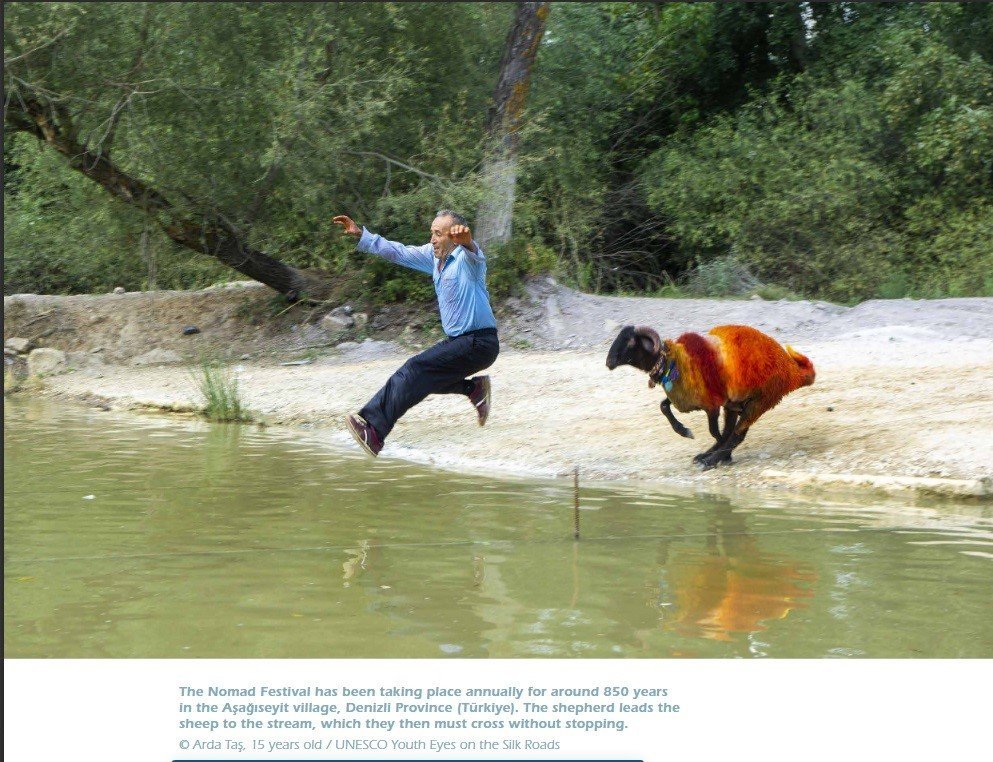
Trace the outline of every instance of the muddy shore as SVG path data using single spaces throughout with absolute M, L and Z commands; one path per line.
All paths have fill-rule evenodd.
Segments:
M 544 278 L 530 283 L 525 294 L 499 306 L 502 352 L 492 369 L 493 411 L 485 428 L 479 428 L 467 400 L 448 396 L 430 397 L 400 421 L 381 454 L 466 471 L 556 476 L 579 468 L 585 480 L 633 480 L 698 489 L 869 490 L 989 499 L 993 492 L 993 299 L 877 300 L 850 308 L 810 301 L 686 300 L 588 296 Z M 189 367 L 205 350 L 225 356 L 238 379 L 244 400 L 259 419 L 270 425 L 306 426 L 334 447 L 356 448 L 342 425 L 342 417 L 361 406 L 405 358 L 440 336 L 430 314 L 399 308 L 363 313 L 357 326 L 338 328 L 313 311 L 276 309 L 271 291 L 248 283 L 200 292 L 163 292 L 67 297 L 27 295 L 5 297 L 5 340 L 18 336 L 66 352 L 66 363 L 18 393 L 45 394 L 108 408 L 192 411 L 198 403 Z M 657 410 L 662 391 L 648 389 L 645 375 L 628 367 L 606 371 L 605 352 L 621 324 L 650 324 L 666 337 L 723 323 L 749 323 L 807 354 L 818 369 L 816 385 L 795 392 L 757 422 L 731 464 L 702 473 L 691 462 L 692 455 L 710 445 L 703 413 L 680 416 L 696 435 L 694 441 L 677 437 Z

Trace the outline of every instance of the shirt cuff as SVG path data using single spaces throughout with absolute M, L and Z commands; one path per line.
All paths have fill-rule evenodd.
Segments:
M 362 228 L 362 233 L 355 247 L 366 252 L 371 246 L 372 240 L 374 235 L 364 226 Z

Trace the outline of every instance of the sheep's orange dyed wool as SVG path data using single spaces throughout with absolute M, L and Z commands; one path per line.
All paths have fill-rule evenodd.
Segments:
M 747 416 L 743 416 L 738 426 L 746 427 L 769 409 L 777 404 L 786 394 L 799 388 L 813 383 L 815 374 L 812 363 L 804 356 L 780 345 L 777 341 L 754 328 L 740 325 L 729 325 L 714 328 L 708 333 L 719 342 L 719 352 L 728 398 L 734 400 L 755 398 L 755 402 L 750 404 Z
M 720 406 L 726 396 L 725 381 L 721 373 L 721 360 L 718 356 L 717 349 L 709 340 L 697 333 L 684 333 L 674 343 L 685 352 L 682 363 L 676 354 L 677 367 L 683 372 L 682 365 L 686 365 L 694 370 L 690 373 L 694 395 L 699 399 L 709 399 L 712 406 Z

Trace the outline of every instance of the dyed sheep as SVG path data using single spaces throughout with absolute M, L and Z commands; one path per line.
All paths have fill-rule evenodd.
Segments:
M 620 365 L 630 365 L 649 373 L 649 388 L 660 382 L 667 397 L 661 404 L 661 411 L 679 435 L 692 438 L 692 434 L 672 413 L 673 406 L 680 412 L 706 410 L 710 432 L 716 441 L 712 447 L 694 458 L 705 470 L 723 462 L 730 462 L 732 452 L 744 439 L 751 425 L 790 392 L 814 382 L 815 372 L 810 359 L 753 328 L 739 324 L 714 327 L 707 334 L 685 333 L 675 340 L 662 340 L 657 332 L 647 327 L 624 326 L 609 350 L 606 364 L 610 371 Z M 725 419 L 723 431 L 719 426 L 719 413 L 723 406 Z

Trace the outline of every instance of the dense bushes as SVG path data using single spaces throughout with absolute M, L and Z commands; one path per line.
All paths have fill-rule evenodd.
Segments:
M 872 82 L 835 82 L 830 76 L 790 78 L 732 114 L 718 116 L 703 127 L 676 137 L 644 162 L 648 200 L 666 219 L 682 250 L 701 263 L 730 253 L 751 267 L 760 278 L 771 279 L 801 293 L 846 301 L 876 296 L 993 295 L 989 273 L 993 271 L 993 68 L 976 54 L 965 60 L 919 33 L 903 33 L 888 41 L 882 56 L 890 70 Z
M 736 293 L 747 271 L 767 294 L 788 293 L 846 301 L 871 297 L 993 295 L 993 4 L 839 3 L 670 4 L 555 4 L 535 69 L 521 144 L 513 242 L 491 253 L 491 291 L 509 294 L 525 275 L 550 270 L 582 288 L 602 292 L 682 293 Z M 292 264 L 335 272 L 355 295 L 378 301 L 431 300 L 430 281 L 358 254 L 328 221 L 342 212 L 390 238 L 421 243 L 439 206 L 475 213 L 485 115 L 511 10 L 505 4 L 169 4 L 144 11 L 137 4 L 21 4 L 5 9 L 5 48 L 15 55 L 69 30 L 16 75 L 29 76 L 79 111 L 81 133 L 97 143 L 123 93 L 109 85 L 132 65 L 142 23 L 150 43 L 141 62 L 149 85 L 122 113 L 113 148 L 116 162 L 164 190 L 175 203 L 219 210 L 246 230 L 250 243 Z M 31 136 L 5 135 L 4 293 L 195 287 L 241 276 L 210 258 L 179 249 L 133 209 L 105 194 Z M 459 36 L 437 35 L 442 20 L 457 22 Z

